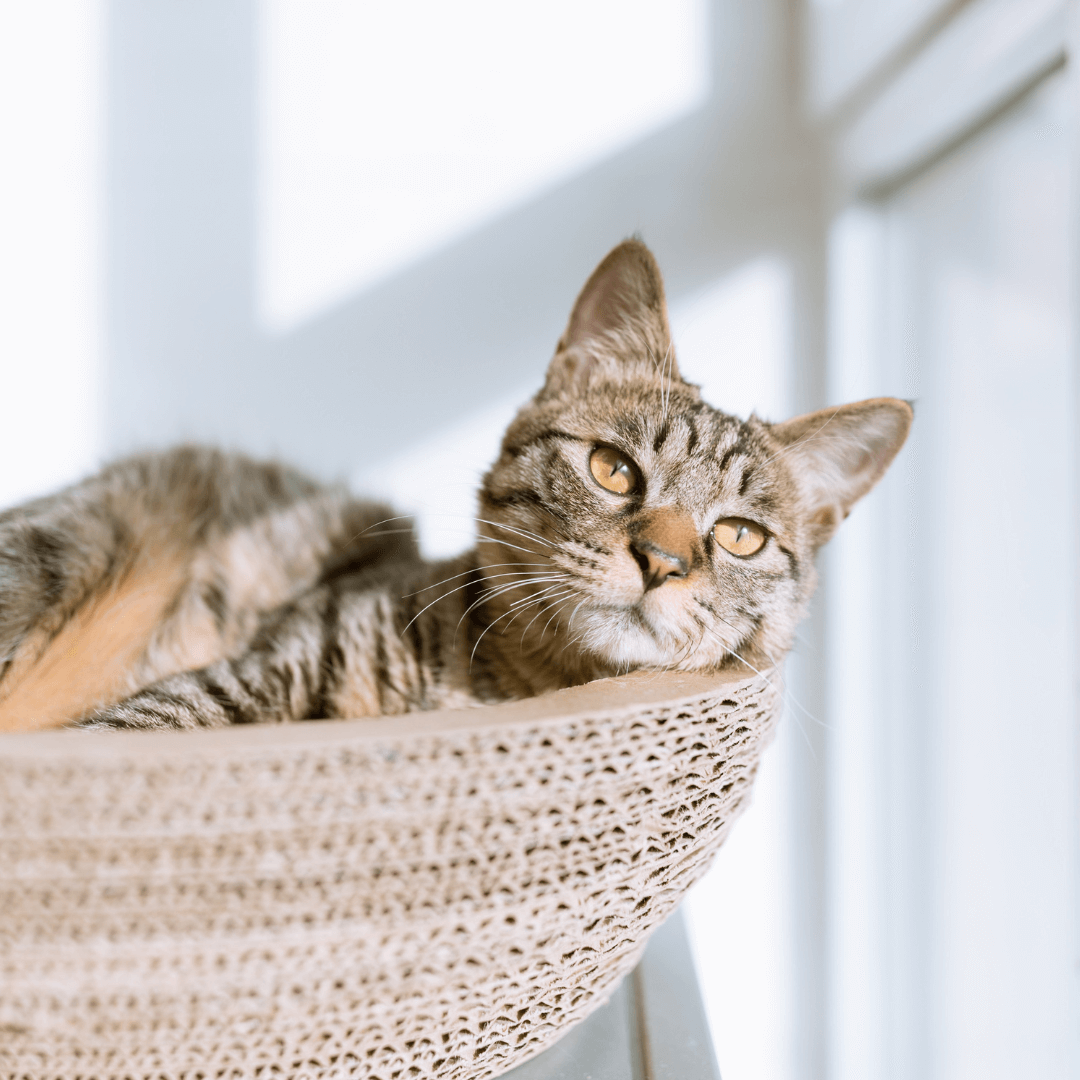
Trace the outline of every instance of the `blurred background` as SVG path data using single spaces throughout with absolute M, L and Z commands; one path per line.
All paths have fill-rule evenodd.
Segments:
M 514 408 L 536 389 L 577 290 L 609 247 L 636 231 L 655 250 L 667 280 L 681 367 L 715 406 L 776 419 L 830 403 L 887 393 L 916 401 L 915 432 L 884 484 L 857 509 L 822 559 L 823 587 L 787 670 L 789 710 L 748 812 L 688 904 L 702 988 L 725 1080 L 937 1080 L 1080 1076 L 1077 734 L 1077 289 L 1075 3 L 1056 0 L 463 0 L 0 0 L 0 505 L 57 488 L 122 452 L 193 438 L 278 456 L 392 499 L 418 516 L 426 551 L 442 555 L 469 546 L 473 488 Z

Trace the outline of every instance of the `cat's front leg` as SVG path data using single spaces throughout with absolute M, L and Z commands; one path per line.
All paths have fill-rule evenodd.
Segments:
M 188 672 L 168 678 L 128 698 L 90 713 L 75 723 L 75 727 L 98 730 L 142 730 L 193 729 L 224 726 L 229 721 L 221 719 L 214 707 L 208 708 L 203 691 L 196 677 L 199 672 Z
M 222 660 L 203 668 L 167 677 L 123 700 L 85 715 L 75 726 L 93 729 L 191 729 L 224 727 L 237 724 L 274 723 L 331 716 L 330 696 L 341 674 L 343 659 L 334 631 L 339 586 L 333 583 L 314 589 L 294 603 L 287 604 L 269 617 L 247 650 L 237 658 Z
M 119 702 L 95 711 L 78 721 L 76 726 L 91 729 L 194 729 L 226 727 L 237 724 L 272 723 L 309 718 L 313 705 L 312 682 L 317 679 L 317 663 L 303 657 L 299 665 L 281 665 L 274 656 L 256 649 L 235 660 L 220 661 L 205 668 L 168 677 Z

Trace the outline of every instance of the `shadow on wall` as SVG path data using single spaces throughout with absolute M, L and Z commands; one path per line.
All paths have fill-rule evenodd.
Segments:
M 787 5 L 716 0 L 711 5 L 712 94 L 703 107 L 291 331 L 271 336 L 256 324 L 259 5 L 252 0 L 187 0 L 148 5 L 136 0 L 110 0 L 107 27 L 106 427 L 109 454 L 193 437 L 283 456 L 323 475 L 342 475 L 398 452 L 425 434 L 539 379 L 577 289 L 608 247 L 638 231 L 659 255 L 673 300 L 692 294 L 759 253 L 778 253 L 792 265 L 796 373 L 802 351 L 819 347 L 821 330 L 804 314 L 821 288 L 821 269 L 813 262 L 818 233 L 815 165 L 796 118 Z M 795 401 L 814 401 L 821 388 L 795 385 Z

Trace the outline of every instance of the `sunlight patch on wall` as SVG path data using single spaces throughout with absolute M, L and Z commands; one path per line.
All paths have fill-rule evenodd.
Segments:
M 541 6 L 470 0 L 449 4 L 420 0 L 383 4 L 338 0 L 264 0 L 260 10 L 259 317 L 266 328 L 280 333 L 353 294 L 702 104 L 710 88 L 706 4 L 699 0 L 552 0 Z

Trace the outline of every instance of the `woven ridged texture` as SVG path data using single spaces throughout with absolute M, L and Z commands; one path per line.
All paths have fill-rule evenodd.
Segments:
M 0 1072 L 25 1077 L 253 1077 L 476 1078 L 493 1076 L 537 1053 L 602 1001 L 639 955 L 647 937 L 704 869 L 742 807 L 775 718 L 776 694 L 764 678 L 736 673 L 717 676 L 630 676 L 507 706 L 370 721 L 337 721 L 221 732 L 124 735 L 57 733 L 4 737 L 0 744 Z

